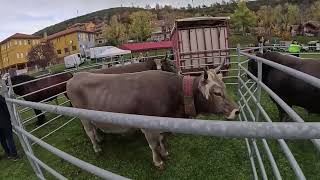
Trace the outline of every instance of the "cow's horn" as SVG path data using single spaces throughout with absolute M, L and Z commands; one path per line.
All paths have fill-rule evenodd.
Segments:
M 207 80 L 208 78 L 207 68 L 204 68 L 204 80 Z
M 166 62 L 168 57 L 168 53 L 166 52 L 164 59 L 161 59 L 161 62 Z
M 223 60 L 219 66 L 213 70 L 215 73 L 218 73 L 220 69 L 221 69 L 225 62 L 226 58 L 223 58 Z

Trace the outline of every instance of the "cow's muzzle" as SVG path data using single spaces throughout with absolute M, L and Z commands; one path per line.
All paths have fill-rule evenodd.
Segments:
M 235 119 L 236 115 L 237 115 L 241 112 L 240 111 L 239 109 L 233 109 L 229 115 L 229 116 L 226 117 L 226 119 L 231 120 Z

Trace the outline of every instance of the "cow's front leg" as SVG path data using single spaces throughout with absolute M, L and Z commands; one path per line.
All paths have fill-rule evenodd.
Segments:
M 96 133 L 97 135 L 96 129 L 93 124 L 89 121 L 83 120 L 81 120 L 82 123 L 86 133 L 90 139 L 92 143 L 94 151 L 96 152 L 94 153 L 98 153 L 102 151 L 101 147 L 98 144 L 96 138 Z
M 143 132 L 148 142 L 150 148 L 152 152 L 154 166 L 155 165 L 158 169 L 163 170 L 164 168 L 164 163 L 161 158 L 160 153 L 160 144 L 159 140 L 160 134 L 159 132 L 154 132 L 147 130 L 142 130 L 144 129 L 140 130 Z
M 277 105 L 278 110 L 279 114 L 280 121 L 282 122 L 286 122 L 291 120 L 290 116 L 284 111 L 280 105 Z M 291 108 L 293 107 L 289 105 Z

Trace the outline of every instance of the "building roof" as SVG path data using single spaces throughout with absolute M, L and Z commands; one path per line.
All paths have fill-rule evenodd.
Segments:
M 15 33 L 15 34 L 11 36 L 0 42 L 0 44 L 6 43 L 8 41 L 12 39 L 39 39 L 42 37 L 37 36 L 24 34 L 20 33 Z
M 134 43 L 130 43 L 124 44 L 120 47 L 121 49 L 130 50 L 134 52 L 148 51 L 152 50 L 163 49 L 167 49 L 172 48 L 173 44 L 172 45 L 172 41 L 161 41 L 159 42 L 150 42 Z
M 199 21 L 214 20 L 228 20 L 231 18 L 229 17 L 191 17 L 193 18 L 189 18 L 179 19 L 175 21 L 179 22 L 194 21 Z
M 47 37 L 47 40 L 51 40 L 62 36 L 70 34 L 76 32 L 81 32 L 90 33 L 94 33 L 93 31 L 89 31 L 78 28 L 69 28 L 71 29 L 67 29 L 63 31 L 61 31 L 57 33 L 51 35 Z
M 305 23 L 305 26 L 311 26 L 316 29 L 319 29 L 320 27 L 320 22 L 316 21 L 307 21 L 309 22 Z

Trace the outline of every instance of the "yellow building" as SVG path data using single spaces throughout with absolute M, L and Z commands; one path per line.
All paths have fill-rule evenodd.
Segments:
M 26 67 L 27 59 L 26 57 L 32 46 L 39 44 L 41 38 L 37 36 L 30 35 L 18 33 L 15 34 L 0 42 L 0 69 L 7 69 L 12 67 L 15 68 L 19 69 L 23 69 Z
M 93 31 L 89 31 L 78 28 L 74 28 L 72 29 L 67 29 L 63 31 L 54 34 L 47 37 L 47 41 L 48 41 L 53 44 L 54 47 L 57 55 L 60 58 L 73 54 L 78 53 L 84 54 L 86 49 L 93 47 L 94 47 L 94 33 Z

